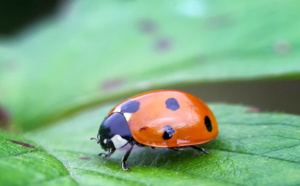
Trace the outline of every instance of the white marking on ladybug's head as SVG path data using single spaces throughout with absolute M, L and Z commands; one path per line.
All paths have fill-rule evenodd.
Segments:
M 121 111 L 121 107 L 119 106 L 115 108 L 113 112 L 114 113 L 120 113 Z
M 120 136 L 121 135 L 116 135 L 111 138 L 111 139 L 113 143 L 115 148 L 117 148 L 117 149 L 122 147 L 126 145 L 127 143 L 128 145 L 128 141 Z
M 103 143 L 106 144 L 107 143 L 107 139 L 104 139 Z
M 124 116 L 127 122 L 129 121 L 132 115 L 132 113 L 123 113 Z

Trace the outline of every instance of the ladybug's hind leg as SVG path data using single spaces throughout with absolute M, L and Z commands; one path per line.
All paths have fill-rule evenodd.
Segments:
M 101 153 L 97 156 L 102 156 L 103 154 L 103 158 L 108 158 L 114 153 L 116 149 L 115 148 L 111 148 L 113 149 L 110 149 L 109 153 L 105 154 L 107 153 Z
M 202 148 L 195 146 L 189 146 L 192 148 L 204 153 L 209 155 L 210 153 L 206 151 Z

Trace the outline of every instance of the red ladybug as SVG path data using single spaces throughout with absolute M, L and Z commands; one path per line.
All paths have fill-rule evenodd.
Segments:
M 143 146 L 149 146 L 153 148 L 169 148 L 177 151 L 182 148 L 189 147 L 196 149 L 204 153 L 209 154 L 202 148 L 195 146 L 212 140 L 218 136 L 218 129 L 217 122 L 213 114 L 206 104 L 198 98 L 188 93 L 174 90 L 160 90 L 141 94 L 128 99 L 118 105 L 111 110 L 105 118 L 100 127 L 96 140 L 104 150 L 109 152 L 108 154 L 100 153 L 99 156 L 109 157 L 118 149 L 128 144 L 132 145 L 122 159 L 122 166 L 123 170 L 129 170 L 130 168 L 126 163 L 134 145 Z

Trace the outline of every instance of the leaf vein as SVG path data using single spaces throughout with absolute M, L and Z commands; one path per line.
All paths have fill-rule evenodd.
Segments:
M 294 161 L 282 159 L 278 158 L 272 157 L 262 154 L 249 153 L 238 151 L 234 151 L 222 149 L 209 148 L 212 150 L 217 150 L 227 152 L 240 154 L 249 155 L 254 155 L 264 157 L 271 159 L 279 160 L 282 161 L 286 161 L 292 163 L 299 164 L 299 161 Z
M 124 181 L 128 181 L 140 184 L 147 185 L 148 185 L 148 184 L 134 180 L 128 179 L 124 177 L 117 176 L 117 174 L 114 174 L 114 175 L 101 172 L 93 170 L 89 170 L 81 168 L 74 168 L 74 170 L 79 170 L 88 172 L 92 172 L 97 174 L 106 176 L 120 180 Z

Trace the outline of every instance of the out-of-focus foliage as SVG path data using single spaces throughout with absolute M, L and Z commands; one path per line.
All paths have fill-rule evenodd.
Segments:
M 199 1 L 195 0 L 177 1 L 74 1 L 66 3 L 64 10 L 54 19 L 44 23 L 28 31 L 12 41 L 0 40 L 0 78 L 1 104 L 10 114 L 15 128 L 23 130 L 30 130 L 74 111 L 135 92 L 153 88 L 162 88 L 166 85 L 186 83 L 201 83 L 205 82 L 287 77 L 299 77 L 300 71 L 299 54 L 299 24 L 295 24 L 295 18 L 299 17 L 299 1 L 273 1 L 269 0 L 245 2 L 239 1 Z
M 213 141 L 202 146 L 212 155 L 206 155 L 192 149 L 176 152 L 166 149 L 139 148 L 132 153 L 128 161 L 133 171 L 129 172 L 121 170 L 121 159 L 125 152 L 117 152 L 110 159 L 104 160 L 96 155 L 103 151 L 95 141 L 90 141 L 89 138 L 97 135 L 97 128 L 100 123 L 99 116 L 104 116 L 113 105 L 90 110 L 55 125 L 42 130 L 27 134 L 28 137 L 40 144 L 65 164 L 72 173 L 72 177 L 81 185 L 95 185 L 99 184 L 110 185 L 167 185 L 225 185 L 229 184 L 246 185 L 297 185 L 300 181 L 300 116 L 274 113 L 258 113 L 252 108 L 219 104 L 210 105 L 219 123 L 219 136 Z

